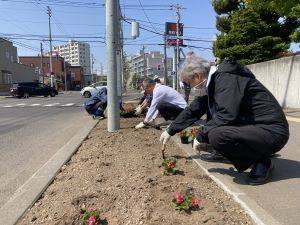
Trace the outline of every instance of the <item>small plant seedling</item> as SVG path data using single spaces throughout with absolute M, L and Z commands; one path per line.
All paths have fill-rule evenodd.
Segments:
M 179 193 L 176 193 L 174 199 L 172 200 L 173 206 L 174 204 L 175 209 L 180 210 L 188 211 L 189 210 L 194 210 L 199 209 L 201 201 L 200 200 L 198 197 L 190 195 L 185 195 L 185 196 Z
M 97 210 L 93 211 L 90 211 L 85 214 L 83 218 L 83 222 L 82 225 L 99 225 L 101 220 L 100 216 L 100 212 Z
M 176 168 L 177 160 L 174 158 L 166 158 L 168 159 L 164 159 L 162 163 L 162 167 L 163 166 L 165 171 L 164 172 L 165 175 L 172 175 L 176 174 L 177 170 Z

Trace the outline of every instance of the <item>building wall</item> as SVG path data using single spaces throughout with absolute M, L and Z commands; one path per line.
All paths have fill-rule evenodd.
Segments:
M 271 91 L 278 101 L 282 107 L 300 108 L 300 54 L 295 56 L 287 57 L 265 62 L 249 65 L 248 68 L 253 72 L 257 79 L 261 82 Z
M 19 57 L 19 62 L 32 68 L 37 71 L 40 69 L 41 65 L 41 60 L 40 56 L 21 56 L 23 57 Z M 62 78 L 64 74 L 64 59 L 61 57 L 53 57 L 52 60 L 53 67 L 53 71 L 56 76 L 57 79 L 62 79 Z M 45 56 L 44 58 L 43 56 L 43 72 L 45 76 L 50 76 L 50 58 L 49 56 Z
M 71 79 L 71 87 L 72 89 L 76 88 L 80 88 L 84 86 L 84 81 L 83 68 L 80 66 L 72 66 L 70 67 Z
M 6 92 L 8 91 L 11 84 L 11 83 L 18 82 L 28 82 L 37 80 L 38 78 L 37 74 L 35 73 L 35 69 L 24 65 L 19 64 L 18 61 L 17 48 L 13 46 L 12 42 L 8 41 L 4 39 L 0 38 L 0 92 Z
M 158 76 L 163 77 L 164 71 L 164 65 L 163 63 L 164 55 L 157 51 L 151 51 L 147 53 L 144 55 L 143 51 L 139 51 L 141 52 L 137 55 L 131 58 L 131 62 L 133 71 L 136 74 L 140 77 L 149 76 L 160 75 Z M 172 58 L 167 58 L 168 71 L 172 72 Z M 158 65 L 160 65 L 160 69 L 158 71 Z M 145 71 L 145 67 L 146 69 L 146 74 Z
M 83 70 L 84 74 L 90 75 L 91 74 L 91 70 L 90 49 L 90 45 L 87 43 L 75 41 L 70 41 L 67 44 L 54 47 L 52 51 L 57 52 L 60 56 L 65 58 L 67 62 L 68 62 L 73 66 L 79 66 L 83 67 Z

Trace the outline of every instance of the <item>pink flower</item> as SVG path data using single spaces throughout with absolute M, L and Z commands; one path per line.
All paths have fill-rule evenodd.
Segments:
M 96 225 L 96 217 L 95 216 L 91 216 L 88 220 L 88 225 Z
M 191 199 L 191 206 L 195 208 L 199 208 L 200 204 L 200 199 L 196 197 L 193 197 L 192 201 Z
M 184 202 L 184 196 L 179 193 L 176 193 L 175 196 L 176 203 L 180 204 Z

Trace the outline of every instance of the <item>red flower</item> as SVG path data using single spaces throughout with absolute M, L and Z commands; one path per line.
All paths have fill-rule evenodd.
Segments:
M 96 225 L 96 217 L 95 216 L 91 216 L 88 220 L 88 225 Z
M 176 203 L 180 204 L 184 202 L 184 196 L 179 193 L 176 193 L 175 196 Z
M 191 199 L 191 206 L 195 208 L 199 208 L 200 204 L 200 199 L 196 197 L 193 197 L 192 201 Z
M 171 169 L 175 168 L 175 163 L 173 161 L 169 161 L 167 164 L 168 168 Z

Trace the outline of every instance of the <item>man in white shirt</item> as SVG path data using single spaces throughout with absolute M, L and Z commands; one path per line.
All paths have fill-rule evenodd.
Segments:
M 143 82 L 143 87 L 146 93 L 153 94 L 153 98 L 151 104 L 151 105 L 143 122 L 139 123 L 135 128 L 137 129 L 142 128 L 153 121 L 159 114 L 166 120 L 173 120 L 186 108 L 187 104 L 186 102 L 179 92 L 167 86 L 157 83 L 152 79 L 146 78 Z

